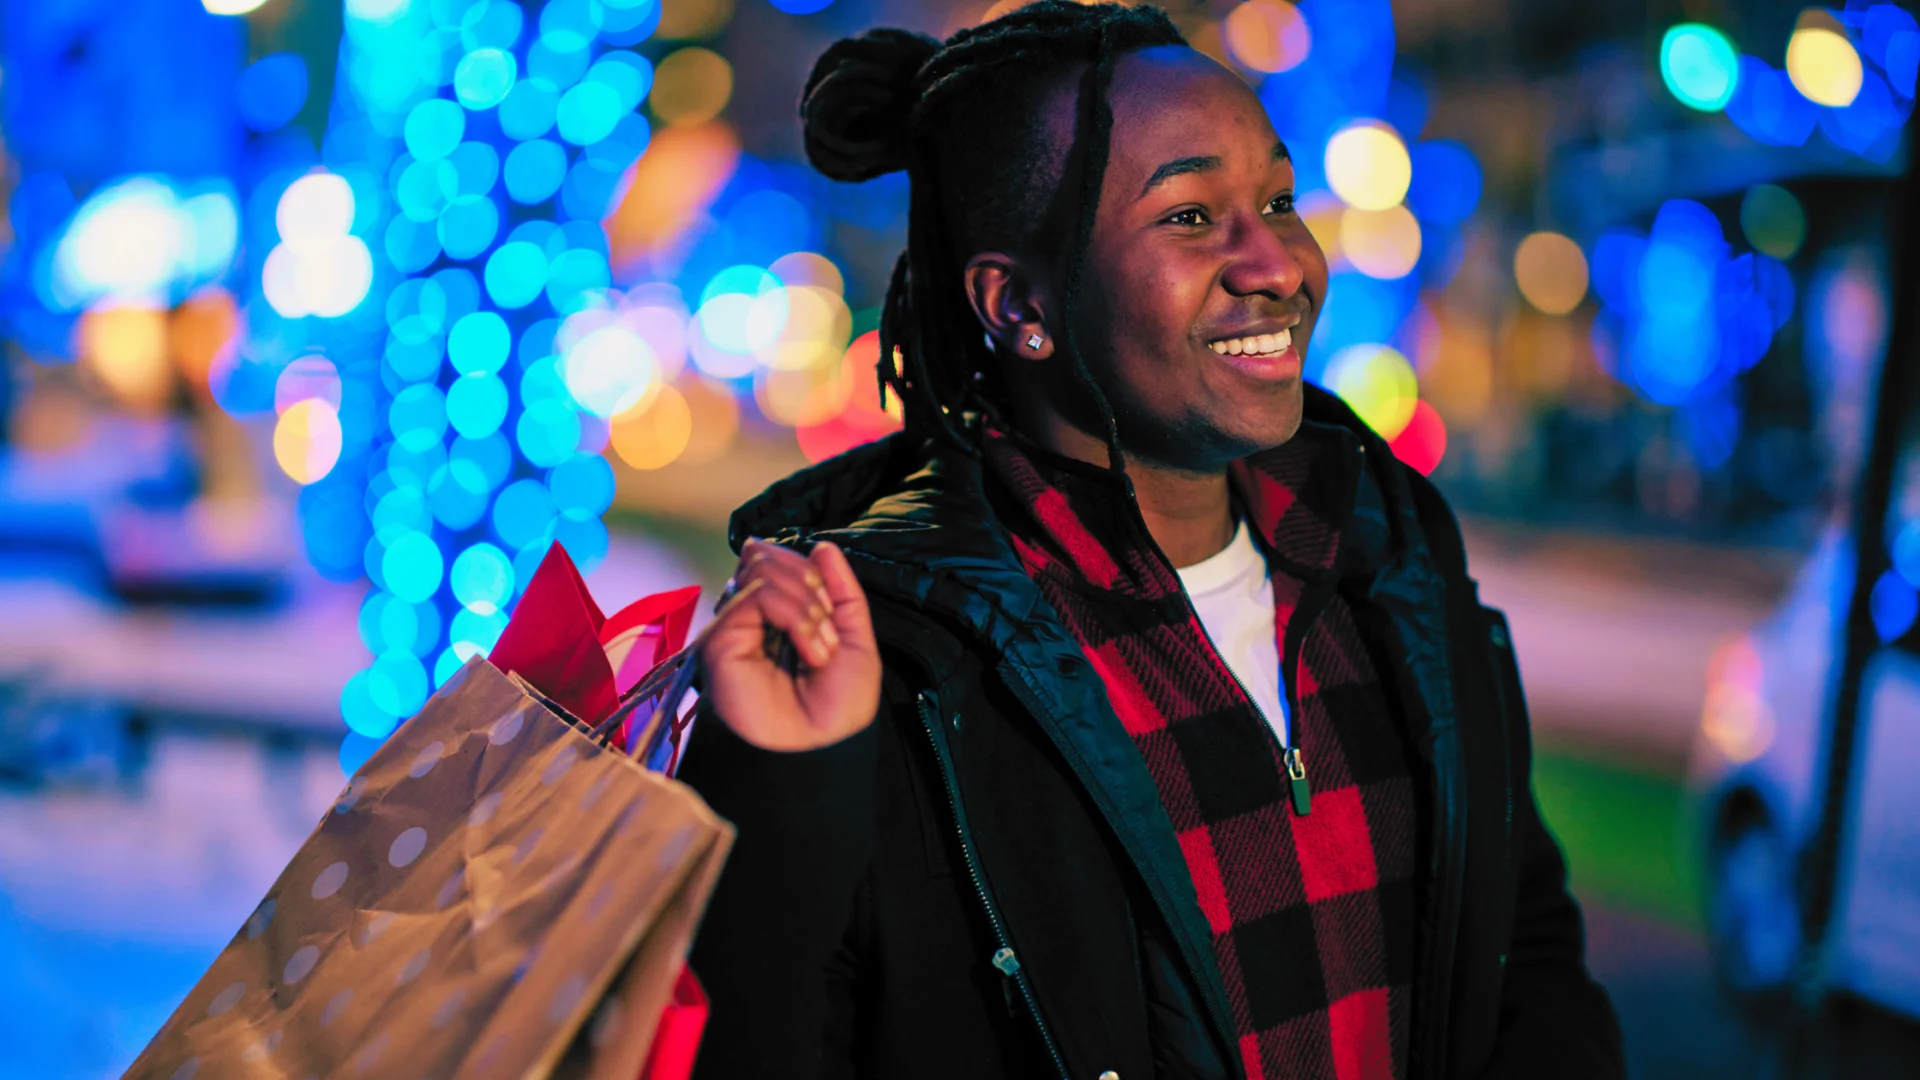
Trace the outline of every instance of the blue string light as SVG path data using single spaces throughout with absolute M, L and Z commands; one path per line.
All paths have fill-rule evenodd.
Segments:
M 612 471 L 589 440 L 605 426 L 585 427 L 554 359 L 557 318 L 589 307 L 612 280 L 600 224 L 627 168 L 646 151 L 653 133 L 639 112 L 654 80 L 650 62 L 623 49 L 650 36 L 660 17 L 658 0 L 551 0 L 543 5 L 482 0 L 468 3 L 348 4 L 327 154 L 329 170 L 353 177 L 356 226 L 376 255 L 378 289 L 334 329 L 332 356 L 361 355 L 369 361 L 342 368 L 343 463 L 327 481 L 302 492 L 301 507 L 310 556 L 337 577 L 365 573 L 374 584 L 360 616 L 360 636 L 375 659 L 343 688 L 340 707 L 351 733 L 341 747 L 342 767 L 352 769 L 462 663 L 494 646 L 516 595 L 556 538 L 587 571 L 605 557 L 608 535 L 599 517 L 612 502 Z M 289 69 L 276 60 L 249 71 L 261 127 L 293 109 Z

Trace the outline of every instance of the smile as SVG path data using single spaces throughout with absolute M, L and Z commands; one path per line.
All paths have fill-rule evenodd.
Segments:
M 1212 342 L 1207 346 L 1219 355 L 1275 356 L 1285 352 L 1292 346 L 1291 329 L 1283 329 L 1278 332 Z

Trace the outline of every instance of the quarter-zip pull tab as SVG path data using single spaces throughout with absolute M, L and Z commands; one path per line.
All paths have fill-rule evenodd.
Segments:
M 1284 755 L 1284 760 L 1289 781 L 1294 812 L 1299 816 L 1306 816 L 1310 813 L 1311 803 L 1311 788 L 1298 745 L 1286 748 Z

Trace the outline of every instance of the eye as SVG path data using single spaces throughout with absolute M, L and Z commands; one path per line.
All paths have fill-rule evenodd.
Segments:
M 1204 211 L 1197 208 L 1189 208 L 1177 212 L 1165 219 L 1163 223 L 1191 227 L 1196 227 L 1209 223 Z
M 1290 193 L 1284 193 L 1274 197 L 1267 205 L 1267 212 L 1273 214 L 1288 214 L 1294 211 L 1294 195 Z

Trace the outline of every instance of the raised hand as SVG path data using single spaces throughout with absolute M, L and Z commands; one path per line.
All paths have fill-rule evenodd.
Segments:
M 880 696 L 881 666 L 866 600 L 843 551 L 829 542 L 816 543 L 809 556 L 759 539 L 746 542 L 734 579 L 735 593 L 718 614 L 700 650 L 709 707 L 743 739 L 765 750 L 804 751 L 835 743 L 865 728 L 876 715 Z M 789 650 L 797 661 L 784 665 L 779 656 Z M 791 644 L 790 650 L 777 647 L 782 633 Z

